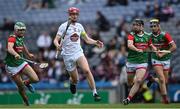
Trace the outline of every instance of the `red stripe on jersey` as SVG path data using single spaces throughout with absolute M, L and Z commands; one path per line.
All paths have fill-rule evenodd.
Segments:
M 135 74 L 135 72 L 127 72 L 127 74 Z
M 171 35 L 167 32 L 166 31 L 165 37 L 168 43 L 168 44 L 172 42 L 173 41 Z
M 128 40 L 134 40 L 134 36 L 130 34 L 128 36 Z
M 135 43 L 135 45 L 143 46 L 147 46 L 149 44 L 147 43 Z
M 169 69 L 163 69 L 163 71 L 169 71 L 171 69 L 167 68 Z
M 144 49 L 148 48 L 148 43 L 135 43 L 134 45 L 139 49 Z
M 149 46 L 152 45 L 152 40 L 151 37 L 148 43 Z
M 136 70 L 141 69 L 145 69 L 146 71 L 147 67 L 137 67 Z
M 164 66 L 161 64 L 153 64 L 153 66 Z
M 21 47 L 16 47 L 13 49 L 17 52 L 22 52 L 24 48 L 22 47 L 24 46 L 19 46 Z
M 16 40 L 16 38 L 14 37 L 9 37 L 8 40 L 8 42 L 13 42 L 13 44 Z

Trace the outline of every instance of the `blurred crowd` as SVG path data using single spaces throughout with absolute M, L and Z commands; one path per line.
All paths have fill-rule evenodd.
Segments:
M 111 81 L 109 82 L 119 81 L 122 83 L 127 83 L 127 75 L 125 69 L 125 65 L 127 54 L 126 40 L 126 36 L 128 35 L 131 30 L 128 22 L 128 18 L 122 16 L 115 24 L 111 24 L 111 22 L 105 17 L 101 11 L 96 11 L 96 19 L 93 25 L 84 25 L 88 35 L 94 39 L 96 39 L 104 41 L 105 45 L 104 49 L 100 49 L 95 46 L 87 45 L 83 42 L 81 44 L 85 54 L 88 60 L 93 74 L 96 81 Z M 69 76 L 64 67 L 64 64 L 61 57 L 55 60 L 55 48 L 53 44 L 53 40 L 56 34 L 58 27 L 52 26 L 49 31 L 43 31 L 37 36 L 36 45 L 39 51 L 32 51 L 35 56 L 35 61 L 42 62 L 48 62 L 50 66 L 46 69 L 40 69 L 36 66 L 32 65 L 40 78 L 42 82 L 55 83 L 61 82 L 68 81 Z M 171 6 L 173 0 L 164 4 L 160 3 L 151 4 L 148 0 L 146 0 L 146 10 L 144 10 L 144 17 L 149 18 L 153 17 L 158 18 L 162 21 L 169 21 L 167 20 L 175 15 L 175 14 Z M 42 0 L 42 2 L 35 2 L 32 0 L 27 0 L 25 10 L 45 8 L 54 8 L 56 7 L 53 2 L 53 0 Z M 8 31 L 13 32 L 14 21 L 9 18 L 4 18 L 4 24 L 0 26 L 0 32 Z M 4 67 L 3 60 L 0 60 L 0 82 L 6 83 L 10 81 L 8 77 Z M 106 6 L 110 6 L 121 5 L 128 6 L 128 0 L 107 0 Z M 73 5 L 77 3 L 82 3 L 89 2 L 89 0 L 69 0 L 68 4 Z M 80 74 L 79 77 L 80 81 L 85 81 L 85 74 L 78 69 Z M 113 28 L 115 30 L 115 34 L 113 36 L 109 36 L 112 31 Z M 0 53 L 5 51 L 0 44 Z M 106 37 L 110 37 L 110 39 L 106 41 Z M 139 16 L 131 16 L 133 21 L 133 17 L 134 18 Z M 179 26 L 180 24 L 178 21 L 176 26 Z M 163 17 L 167 15 L 169 17 Z M 139 0 L 132 0 L 137 1 Z
M 116 29 L 116 34 L 113 36 L 109 36 L 113 38 L 109 41 L 105 43 L 105 47 L 102 49 L 97 48 L 96 46 L 88 45 L 83 42 L 81 43 L 84 50 L 84 52 L 90 64 L 92 72 L 96 81 L 116 81 L 120 78 L 120 73 L 125 64 L 127 52 L 126 54 L 126 44 L 125 37 L 128 33 L 129 30 L 126 30 L 125 25 L 120 19 L 121 22 L 119 22 Z M 53 83 L 68 81 L 68 75 L 64 67 L 64 65 L 61 56 L 59 56 L 59 59 L 55 59 L 55 47 L 53 44 L 53 40 L 56 34 L 58 27 L 53 27 L 48 31 L 44 31 L 42 30 L 39 35 L 38 37 L 37 35 L 36 45 L 38 49 L 38 51 L 33 51 L 35 56 L 35 61 L 42 62 L 48 62 L 50 66 L 46 69 L 40 69 L 36 66 L 32 65 L 36 71 L 41 80 L 41 81 Z M 99 11 L 96 14 L 97 18 L 94 22 L 97 26 L 93 27 L 89 25 L 85 25 L 86 30 L 90 37 L 97 40 L 102 40 L 100 34 L 103 33 L 110 32 L 111 26 L 110 22 L 109 22 L 103 14 Z M 0 80 L 2 82 L 10 82 L 10 81 L 7 76 L 7 74 L 4 67 L 3 60 L 0 63 L 1 63 Z M 1 30 L 1 32 L 6 31 L 14 32 L 13 31 L 13 29 L 14 21 L 10 21 L 10 25 L 9 24 L 9 20 L 8 22 L 5 20 Z M 78 71 L 80 72 L 80 81 L 84 81 L 85 79 L 85 75 L 82 71 Z M 5 26 L 5 25 L 9 25 L 9 26 Z

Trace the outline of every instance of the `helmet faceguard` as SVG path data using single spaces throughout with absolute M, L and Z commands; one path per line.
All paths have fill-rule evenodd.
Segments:
M 26 29 L 26 27 L 24 23 L 20 22 L 16 22 L 15 26 L 14 24 L 14 29 L 17 36 L 24 36 Z
M 26 30 L 26 27 L 24 23 L 20 22 L 16 22 L 15 26 L 14 24 L 14 29 L 17 30 L 23 30 L 21 29 Z

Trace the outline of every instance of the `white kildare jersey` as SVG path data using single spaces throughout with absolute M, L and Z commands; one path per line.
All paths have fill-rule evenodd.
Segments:
M 80 23 L 75 23 L 75 25 L 71 24 L 70 25 L 68 28 L 68 29 L 65 35 L 64 39 L 62 43 L 62 50 L 61 54 L 64 55 L 72 55 L 78 52 L 83 52 L 82 47 L 81 49 L 80 38 L 82 32 L 86 32 L 85 31 L 83 27 Z M 68 22 L 64 22 L 66 23 L 61 24 L 58 30 L 57 34 L 62 37 L 63 34 L 66 28 Z

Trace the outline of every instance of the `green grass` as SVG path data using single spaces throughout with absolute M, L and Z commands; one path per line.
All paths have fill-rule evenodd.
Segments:
M 55 104 L 39 105 L 32 105 L 28 107 L 21 105 L 13 105 L 15 104 L 9 105 L 0 105 L 0 108 L 7 109 L 13 108 L 14 109 L 25 109 L 29 108 L 40 109 L 65 109 L 63 108 L 70 109 L 112 109 L 116 108 L 121 109 L 129 108 L 134 109 L 153 109 L 151 108 L 156 109 L 167 109 L 178 108 L 180 109 L 180 103 L 175 103 L 173 104 L 130 104 L 126 106 L 125 106 L 121 104 L 87 104 L 75 105 L 59 104 Z

